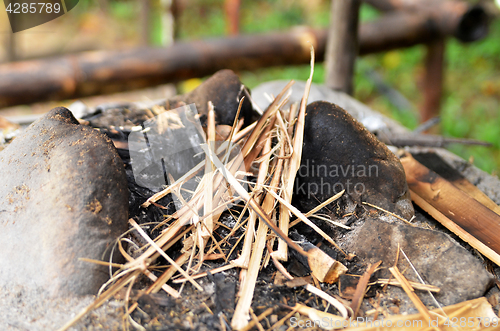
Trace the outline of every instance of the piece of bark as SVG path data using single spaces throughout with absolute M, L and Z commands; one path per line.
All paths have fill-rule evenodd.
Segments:
M 332 284 L 338 281 L 339 276 L 345 273 L 347 269 L 343 264 L 337 261 L 331 257 L 319 248 L 311 244 L 306 247 L 302 246 L 308 253 L 307 262 L 313 276 L 317 278 L 320 282 Z
M 449 182 L 417 161 L 410 155 L 406 155 L 401 160 L 404 167 L 409 187 L 412 191 L 440 212 L 473 237 L 477 239 L 497 253 L 500 253 L 500 239 L 497 234 L 500 233 L 500 216 L 476 200 L 472 198 Z M 472 238 L 461 238 L 468 242 Z
M 485 194 L 469 181 L 459 172 L 451 166 L 436 153 L 428 152 L 430 153 L 425 153 L 411 154 L 415 159 L 422 164 L 447 180 L 458 188 L 490 209 L 500 216 L 500 207 Z
M 479 240 L 473 237 L 466 231 L 460 227 L 421 197 L 417 194 L 410 190 L 412 201 L 439 222 L 449 230 L 458 236 L 463 240 L 468 243 L 486 257 L 498 265 L 500 265 L 500 255 L 498 254 Z

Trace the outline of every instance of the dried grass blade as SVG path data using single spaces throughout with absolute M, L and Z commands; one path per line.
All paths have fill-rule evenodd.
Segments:
M 309 284 L 308 284 L 304 286 L 306 290 L 316 295 L 330 303 L 333 306 L 338 310 L 345 320 L 348 316 L 348 312 L 346 307 L 339 301 L 323 291 Z
M 241 285 L 241 294 L 239 299 L 230 325 L 235 329 L 239 330 L 248 325 L 248 321 L 250 314 L 251 301 L 252 301 L 257 278 L 267 237 L 268 228 L 265 222 L 260 222 L 258 227 L 257 234 L 248 266 L 245 277 Z M 265 182 L 266 176 L 269 170 L 269 166 L 270 154 L 268 152 L 271 148 L 271 141 L 268 139 L 262 151 L 268 155 L 259 167 L 259 174 L 257 179 L 257 183 L 255 191 L 260 189 L 259 186 Z
M 166 270 L 146 291 L 146 293 L 157 293 L 162 287 L 175 273 L 177 269 L 172 266 Z M 185 252 L 175 260 L 178 265 L 182 265 L 188 260 L 189 256 L 189 252 Z
M 415 225 L 408 221 L 396 214 L 388 211 L 378 206 L 371 204 L 367 202 L 362 202 L 362 204 L 367 205 L 371 207 L 384 212 L 401 220 L 407 224 L 413 227 L 415 226 Z
M 342 317 L 332 314 L 321 311 L 302 304 L 297 303 L 295 307 L 298 307 L 297 311 L 301 314 L 308 316 L 312 321 L 323 321 L 323 322 L 327 321 L 327 323 L 321 323 L 321 328 L 325 330 L 330 330 L 342 328 L 343 323 L 346 319 Z M 341 326 L 336 328 L 336 325 Z
M 235 268 L 235 266 L 229 264 L 210 270 L 211 275 L 212 274 L 214 274 Z M 201 273 L 190 276 L 194 279 L 197 279 L 205 277 L 208 275 L 208 272 L 203 272 Z M 188 281 L 186 278 L 179 278 L 181 279 L 176 279 L 172 281 L 172 282 L 176 284 L 181 283 Z
M 311 227 L 312 228 L 325 239 L 329 242 L 341 252 L 345 255 L 347 254 L 333 241 L 333 239 L 329 236 L 312 222 L 303 215 L 299 210 L 270 190 L 269 191 L 266 187 L 266 191 L 268 192 L 272 195 L 282 204 L 290 211 L 294 214 L 305 223 Z
M 336 194 L 319 205 L 304 215 L 307 217 L 308 217 L 320 210 L 326 206 L 340 198 L 343 194 L 344 194 L 345 190 L 342 190 L 342 191 Z
M 269 308 L 266 310 L 257 317 L 256 321 L 254 320 L 253 320 L 245 327 L 239 330 L 240 331 L 247 331 L 252 329 L 256 324 L 269 315 L 273 312 L 273 308 Z
M 103 261 L 86 258 L 78 258 L 78 260 L 85 262 L 96 264 L 98 265 L 109 266 L 120 269 L 124 267 L 124 265 L 116 263 L 112 263 L 108 261 Z
M 429 311 L 415 293 L 413 289 L 406 278 L 401 274 L 397 266 L 389 267 L 389 270 L 402 286 L 403 289 L 409 297 L 417 309 L 422 315 L 425 319 L 428 324 L 426 325 L 430 325 L 432 319 Z M 441 330 L 439 327 L 434 327 L 434 329 Z
M 211 153 L 206 147 L 202 147 L 205 153 L 209 154 L 212 162 L 230 184 L 243 199 L 243 200 L 248 201 L 250 206 L 267 225 L 270 228 L 275 232 L 277 236 L 284 240 L 288 244 L 298 252 L 306 257 L 308 254 L 302 248 L 295 243 L 287 236 L 275 225 L 271 221 L 266 214 L 253 198 L 249 194 L 241 185 L 238 181 L 227 169 L 221 162 L 218 157 Z
M 436 286 L 409 281 L 410 284 L 414 289 L 424 291 L 428 291 L 436 293 L 440 293 L 440 288 Z M 397 280 L 390 278 L 392 279 L 377 279 L 374 283 L 368 284 L 371 285 L 379 284 L 382 285 L 387 285 L 403 287 L 402 286 Z
M 283 96 L 294 83 L 293 80 L 288 83 L 267 109 L 258 121 L 255 127 L 244 145 L 242 149 L 242 153 L 245 157 L 248 154 L 254 145 L 268 119 L 269 118 L 274 115 L 278 108 L 279 103 Z
M 285 174 L 284 182 L 285 184 L 285 193 L 284 195 L 286 202 L 291 203 L 296 175 L 301 163 L 305 118 L 305 112 L 314 72 L 314 62 L 315 58 L 314 53 L 314 49 L 311 44 L 311 64 L 310 75 L 306 83 L 304 94 L 301 103 L 293 139 L 293 149 L 289 165 Z M 286 261 L 288 256 L 287 245 L 281 240 L 279 240 L 278 249 L 275 254 L 278 259 Z M 289 228 L 289 214 L 286 212 L 280 215 L 279 227 L 287 236 Z
M 205 219 L 201 221 L 203 225 L 200 230 L 200 253 L 201 257 L 199 261 L 203 261 L 203 257 L 205 245 L 212 233 L 214 228 L 212 211 L 213 209 L 213 180 L 214 168 L 207 156 L 205 162 L 204 189 L 204 196 L 205 202 L 203 207 Z M 215 113 L 213 104 L 209 101 L 208 105 L 207 132 L 207 146 L 213 151 L 215 143 Z
M 155 243 L 133 219 L 130 219 L 129 222 L 153 248 L 155 248 L 158 253 L 162 256 L 173 266 L 185 277 L 190 281 L 192 285 L 196 287 L 198 290 L 203 291 L 203 288 L 190 277 L 188 273 L 184 270 L 171 258 Z
M 146 200 L 141 206 L 141 207 L 145 208 L 149 207 L 152 203 L 157 201 L 164 197 L 170 193 L 171 193 L 174 188 L 181 184 L 185 181 L 190 179 L 196 175 L 205 165 L 205 161 L 202 161 L 187 173 L 170 185 L 165 189 L 155 194 Z M 250 125 L 242 130 L 236 133 L 233 138 L 233 142 L 237 142 L 250 133 L 256 126 L 257 122 L 255 122 Z M 217 150 L 217 154 L 221 153 L 224 149 L 224 144 L 219 148 Z
M 165 292 L 169 294 L 175 298 L 179 298 L 180 296 L 179 292 L 173 288 L 166 284 L 165 283 L 162 287 L 162 288 Z M 120 240 L 118 243 L 119 250 L 123 256 L 124 256 L 127 261 L 132 261 L 133 259 L 123 248 L 123 247 Z M 156 276 L 151 272 L 149 270 L 145 269 L 146 270 L 143 270 L 144 274 L 154 282 L 157 281 L 158 277 Z M 134 310 L 130 311 L 128 312 L 130 313 Z

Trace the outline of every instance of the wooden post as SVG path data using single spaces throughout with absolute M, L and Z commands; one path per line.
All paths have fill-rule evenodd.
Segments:
M 238 35 L 239 33 L 239 18 L 240 0 L 225 0 L 225 4 L 226 22 L 228 35 Z
M 420 111 L 421 122 L 424 122 L 434 117 L 439 115 L 440 110 L 441 98 L 443 90 L 444 58 L 445 40 L 443 39 L 439 39 L 428 44 L 427 45 L 427 52 L 425 62 L 425 72 L 423 84 L 424 103 Z
M 332 0 L 329 33 L 328 31 L 327 47 L 325 56 L 326 64 L 326 85 L 330 88 L 352 94 L 353 90 L 353 79 L 355 60 L 358 53 L 358 25 L 360 0 Z

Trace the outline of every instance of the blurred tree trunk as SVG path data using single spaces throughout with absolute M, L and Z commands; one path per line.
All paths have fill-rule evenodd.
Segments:
M 420 119 L 422 123 L 436 116 L 438 116 L 440 112 L 441 100 L 443 89 L 444 61 L 445 43 L 445 39 L 440 39 L 427 44 L 427 52 L 425 60 L 425 72 L 423 86 L 424 102 L 420 112 Z
M 332 0 L 329 32 L 328 33 L 327 46 L 325 58 L 326 62 L 326 85 L 330 88 L 352 94 L 353 90 L 353 80 L 355 60 L 358 53 L 358 28 L 360 0 Z
M 229 35 L 238 35 L 239 33 L 240 19 L 239 13 L 240 7 L 240 0 L 225 0 L 225 8 L 227 27 L 227 31 Z

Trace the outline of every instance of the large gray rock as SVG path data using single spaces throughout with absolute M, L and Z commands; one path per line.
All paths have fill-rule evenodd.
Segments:
M 108 278 L 107 268 L 78 260 L 84 258 L 100 260 L 108 258 L 111 246 L 118 236 L 127 230 L 128 190 L 122 162 L 110 140 L 94 129 L 80 125 L 66 108 L 55 108 L 33 124 L 0 153 L 0 266 L 0 287 L 22 286 L 27 289 L 42 289 L 50 297 L 66 297 L 74 295 L 95 294 L 99 288 Z
M 481 261 L 453 240 L 446 234 L 437 231 L 415 227 L 404 224 L 389 223 L 381 220 L 368 218 L 361 227 L 348 233 L 343 243 L 343 247 L 348 251 L 357 255 L 363 264 L 374 263 L 382 259 L 382 270 L 377 274 L 377 278 L 387 278 L 392 277 L 387 269 L 395 264 L 398 253 L 398 247 L 402 249 L 426 283 L 440 288 L 440 293 L 433 295 L 442 306 L 450 305 L 482 296 L 491 285 L 494 278 L 483 266 Z M 414 312 L 413 306 L 402 289 L 390 286 L 386 297 L 397 298 L 400 302 L 400 310 Z M 402 254 L 400 252 L 397 266 L 407 279 L 420 283 L 418 278 Z M 434 301 L 426 292 L 416 291 L 419 297 L 429 307 L 437 307 Z

